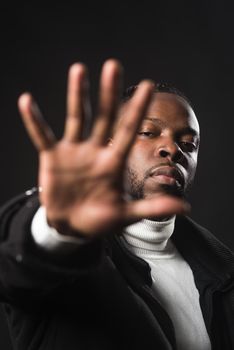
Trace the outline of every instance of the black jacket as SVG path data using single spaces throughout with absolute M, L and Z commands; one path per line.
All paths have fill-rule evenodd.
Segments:
M 123 246 L 117 235 L 82 246 L 75 252 L 68 256 L 64 256 L 47 253 L 34 244 L 30 232 L 31 220 L 39 205 L 36 194 L 20 196 L 5 205 L 0 211 L 0 297 L 6 313 L 15 349 L 23 350 L 98 349 L 177 349 L 173 325 L 169 317 L 151 292 L 152 281 L 148 264 L 141 259 L 133 255 Z M 234 258 L 232 253 L 209 232 L 186 217 L 179 217 L 176 221 L 175 230 L 172 237 L 177 248 L 191 267 L 200 296 L 200 304 L 213 349 L 234 349 Z

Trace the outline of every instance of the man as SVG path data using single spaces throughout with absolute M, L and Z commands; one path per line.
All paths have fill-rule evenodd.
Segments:
M 191 105 L 178 91 L 164 86 L 154 87 L 151 81 L 144 81 L 129 91 L 124 102 L 119 103 L 122 68 L 116 60 L 107 60 L 102 69 L 97 117 L 92 123 L 91 131 L 85 136 L 90 113 L 86 66 L 77 63 L 71 67 L 68 80 L 67 113 L 64 136 L 58 141 L 42 117 L 38 107 L 30 94 L 23 94 L 19 100 L 19 108 L 27 130 L 39 153 L 39 199 L 36 191 L 30 191 L 7 204 L 1 211 L 1 253 L 0 290 L 11 331 L 13 342 L 16 349 L 217 349 L 234 349 L 233 323 L 234 315 L 234 266 L 233 254 L 208 232 L 183 215 L 189 210 L 183 198 L 186 189 L 192 181 L 195 174 L 199 144 L 199 125 Z

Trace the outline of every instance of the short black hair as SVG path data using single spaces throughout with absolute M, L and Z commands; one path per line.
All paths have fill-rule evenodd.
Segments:
M 193 108 L 191 101 L 188 98 L 183 92 L 174 86 L 168 83 L 162 82 L 155 84 L 154 93 L 160 92 L 164 92 L 173 94 L 177 95 L 181 97 Z M 122 96 L 122 102 L 124 103 L 131 99 L 133 96 L 138 87 L 138 85 L 132 85 L 125 89 Z

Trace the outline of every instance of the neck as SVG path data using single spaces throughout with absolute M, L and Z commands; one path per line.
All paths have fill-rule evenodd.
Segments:
M 139 249 L 145 253 L 160 252 L 167 251 L 168 245 L 168 241 L 172 234 L 174 230 L 175 216 L 174 216 L 169 219 L 162 221 L 151 220 L 145 219 L 141 221 L 127 227 L 126 228 L 124 233 L 124 237 L 128 245 L 133 249 Z

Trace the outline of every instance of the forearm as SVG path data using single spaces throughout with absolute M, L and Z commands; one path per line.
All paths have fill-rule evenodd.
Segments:
M 79 279 L 80 275 L 89 274 L 90 271 L 96 268 L 101 260 L 102 252 L 102 244 L 101 240 L 96 240 L 84 245 L 77 244 L 74 249 L 61 253 L 61 249 L 52 251 L 44 248 L 38 245 L 33 238 L 31 231 L 32 220 L 39 206 L 39 202 L 36 194 L 28 196 L 23 195 L 10 202 L 1 209 L 0 214 L 0 237 L 1 241 L 0 248 L 0 291 L 2 298 L 10 301 L 21 298 L 25 293 L 32 298 L 50 293 L 61 286 L 67 284 L 75 279 Z

